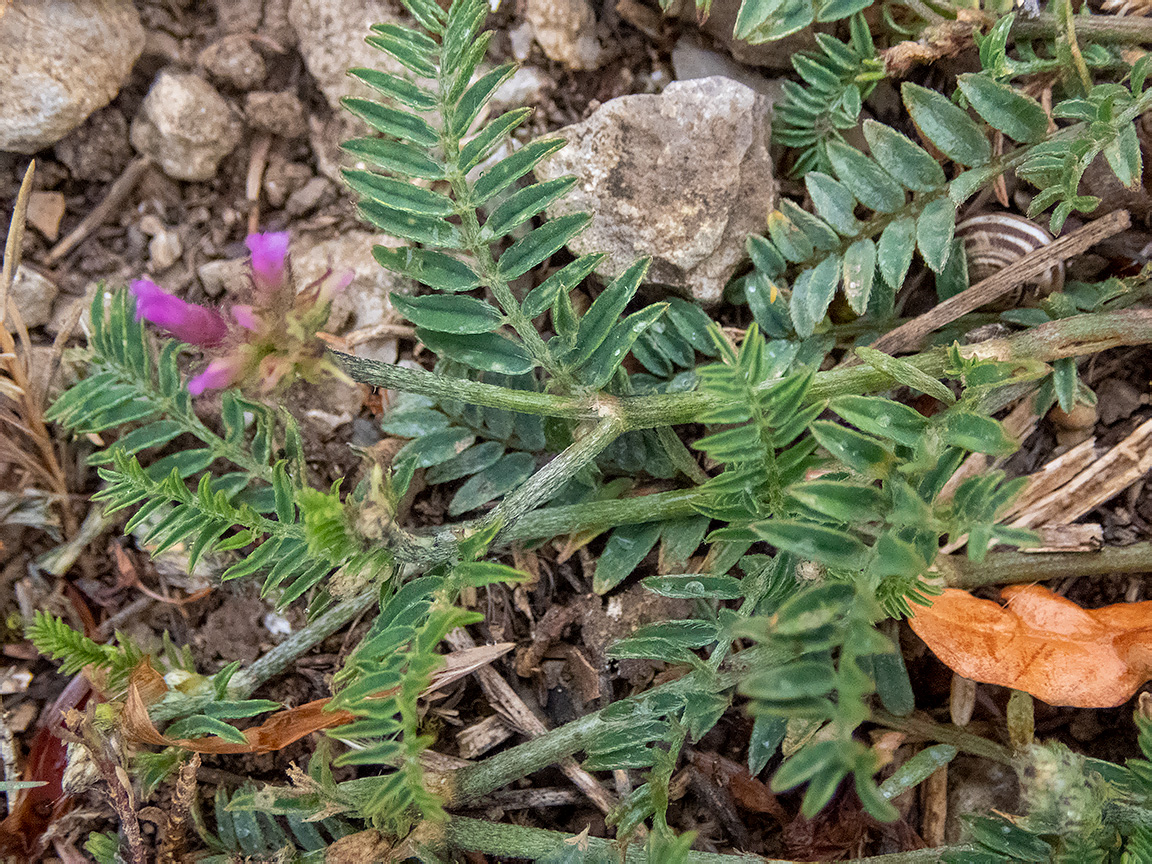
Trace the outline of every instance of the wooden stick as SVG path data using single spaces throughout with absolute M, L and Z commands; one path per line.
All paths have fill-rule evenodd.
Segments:
M 1117 210 L 1027 254 L 1016 262 L 891 331 L 874 342 L 871 347 L 892 355 L 918 349 L 924 338 L 937 329 L 983 306 L 1045 272 L 1055 263 L 1082 253 L 1095 244 L 1130 227 L 1130 216 L 1126 210 Z
M 121 175 L 110 186 L 103 200 L 64 238 L 51 249 L 45 260 L 48 265 L 54 265 L 88 236 L 129 195 L 153 163 L 148 157 L 139 157 L 130 163 Z

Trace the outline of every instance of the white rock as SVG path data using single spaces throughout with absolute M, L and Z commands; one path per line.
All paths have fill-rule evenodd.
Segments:
M 592 7 L 588 0 L 528 0 L 526 18 L 531 23 L 536 41 L 549 58 L 575 70 L 589 70 L 599 68 L 602 62 L 604 53 L 596 34 L 596 22 Z
M 535 170 L 539 180 L 573 174 L 581 180 L 569 195 L 548 209 L 551 217 L 582 211 L 593 213 L 593 224 L 568 245 L 575 255 L 598 251 L 609 253 L 599 271 L 609 279 L 621 274 L 638 256 L 653 256 L 647 280 L 688 291 L 701 304 L 718 303 L 725 284 L 745 256 L 744 245 L 748 233 L 763 230 L 765 218 L 775 199 L 776 186 L 767 147 L 770 130 L 767 100 L 747 87 L 723 77 L 671 83 L 661 95 L 630 95 L 608 101 L 584 122 L 558 130 L 570 143 Z
M 51 318 L 53 302 L 59 293 L 57 286 L 42 274 L 22 264 L 17 270 L 15 279 L 8 296 L 9 307 L 18 309 L 26 327 L 30 329 L 46 324 Z M 5 327 L 10 332 L 16 332 L 9 313 L 5 318 Z
M 208 82 L 193 74 L 162 71 L 157 77 L 131 126 L 130 137 L 134 147 L 157 162 L 167 175 L 177 180 L 204 181 L 213 177 L 221 160 L 238 145 L 243 129 L 241 121 L 231 107 Z
M 337 270 L 352 269 L 356 275 L 349 287 L 335 298 L 327 330 L 339 334 L 391 320 L 392 310 L 388 294 L 398 287 L 399 277 L 379 265 L 372 254 L 373 245 L 386 243 L 389 239 L 364 231 L 351 231 L 330 239 L 310 243 L 308 236 L 298 237 L 292 247 L 291 268 L 298 290 L 322 276 L 330 269 Z
M 130 0 L 28 0 L 17 4 L 0 7 L 0 128 L 0 149 L 31 154 L 58 141 L 116 96 L 144 47 L 145 35 L 139 15 Z
M 332 107 L 340 111 L 340 98 L 347 95 L 368 96 L 379 95 L 347 75 L 347 69 L 355 67 L 374 68 L 407 76 L 411 75 L 404 67 L 385 53 L 365 43 L 372 24 L 394 22 L 411 26 L 411 22 L 399 3 L 386 0 L 290 0 L 289 19 L 297 35 L 299 50 L 309 71 Z
M 517 69 L 515 73 L 494 92 L 488 108 L 490 115 L 495 116 L 504 111 L 523 106 L 533 106 L 540 103 L 548 92 L 555 87 L 555 82 L 541 70 L 532 66 L 524 66 Z
M 160 273 L 166 270 L 178 261 L 183 252 L 182 242 L 176 230 L 163 229 L 152 237 L 148 244 L 149 256 L 149 270 L 154 273 Z
M 691 80 L 718 76 L 722 76 L 738 82 L 767 97 L 773 106 L 783 98 L 782 79 L 770 79 L 736 62 L 728 56 L 704 47 L 694 35 L 686 34 L 679 39 L 673 48 L 671 57 L 676 80 Z

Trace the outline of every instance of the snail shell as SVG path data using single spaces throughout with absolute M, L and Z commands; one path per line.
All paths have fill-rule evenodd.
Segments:
M 1040 225 L 1024 217 L 1009 213 L 997 212 L 978 215 L 964 220 L 956 226 L 955 235 L 963 240 L 968 262 L 969 283 L 974 285 L 998 271 L 1013 264 L 1025 255 L 1054 241 L 1052 235 Z M 1002 311 L 1035 302 L 1063 288 L 1065 270 L 1063 261 L 1058 261 L 1034 281 L 1020 285 L 985 308 L 994 311 Z

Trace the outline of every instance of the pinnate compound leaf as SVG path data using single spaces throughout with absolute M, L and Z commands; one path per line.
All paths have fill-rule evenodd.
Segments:
M 1049 119 L 1040 103 L 1013 87 L 984 74 L 968 74 L 958 76 L 959 87 L 977 113 L 994 128 L 1016 141 L 1023 143 L 1037 143 L 1047 136 Z
M 833 568 L 847 570 L 861 570 L 866 563 L 868 551 L 862 542 L 848 533 L 824 526 L 811 523 L 777 519 L 754 523 L 751 528 L 760 538 L 784 551 L 790 552 L 806 560 L 814 560 Z
M 411 247 L 391 248 L 376 244 L 373 248 L 373 256 L 379 264 L 387 269 L 407 276 L 427 286 L 441 291 L 458 292 L 471 290 L 479 285 L 479 278 L 468 265 L 458 259 L 436 251 Z
M 440 355 L 480 370 L 515 375 L 527 373 L 537 365 L 522 346 L 496 333 L 457 335 L 422 329 L 418 329 L 416 335 L 429 349 Z
M 896 290 L 900 290 L 911 263 L 916 243 L 916 226 L 913 218 L 901 218 L 892 222 L 884 228 L 877 246 L 877 259 L 880 272 L 887 284 Z
M 873 239 L 865 238 L 856 241 L 846 250 L 843 260 L 843 286 L 846 298 L 851 309 L 859 315 L 863 315 L 867 308 L 874 282 L 877 258 L 877 249 Z
M 1021 690 L 1052 705 L 1097 708 L 1124 704 L 1152 675 L 1152 625 L 1152 601 L 1118 604 L 1087 610 L 1040 585 L 1008 586 L 1000 590 L 1007 607 L 957 589 L 947 589 L 928 607 L 916 606 L 908 624 L 945 664 L 964 677 Z
M 482 204 L 533 169 L 538 163 L 563 147 L 567 142 L 562 138 L 547 138 L 533 141 L 518 150 L 483 173 L 473 186 L 473 200 L 478 204 Z
M 653 304 L 628 316 L 614 326 L 605 339 L 579 368 L 577 374 L 581 381 L 591 387 L 599 388 L 605 385 L 633 347 L 638 337 L 662 316 L 666 308 L 666 304 Z
M 438 143 L 439 137 L 435 130 L 425 121 L 418 116 L 365 99 L 354 97 L 345 97 L 341 100 L 343 106 L 353 114 L 361 118 L 374 129 L 382 133 L 425 147 L 431 147 Z
M 588 360 L 606 339 L 627 305 L 634 296 L 648 269 L 651 259 L 646 258 L 636 261 L 606 287 L 591 305 L 579 323 L 574 352 L 564 359 L 573 366 L 578 367 Z
M 420 328 L 451 334 L 473 334 L 488 333 L 498 328 L 503 322 L 503 316 L 498 309 L 485 301 L 470 297 L 440 294 L 409 296 L 391 293 L 392 306 Z
M 924 260 L 935 273 L 940 273 L 947 263 L 951 251 L 956 217 L 956 208 L 948 197 L 944 196 L 928 202 L 917 220 L 917 245 Z
M 944 95 L 910 82 L 905 82 L 900 89 L 905 105 L 921 133 L 949 158 L 962 165 L 973 167 L 981 166 L 988 162 L 991 156 L 991 147 L 984 133 L 965 111 L 954 104 Z
M 615 529 L 609 537 L 603 553 L 597 563 L 593 579 L 593 591 L 598 594 L 606 593 L 626 578 L 650 552 L 659 538 L 662 526 L 660 521 L 635 525 L 621 526 Z
M 536 469 L 536 460 L 531 454 L 520 452 L 506 454 L 491 466 L 471 476 L 460 488 L 449 504 L 448 511 L 450 516 L 455 517 L 481 506 L 514 490 L 528 478 Z
M 436 107 L 436 100 L 434 95 L 423 88 L 402 77 L 383 71 L 367 68 L 351 68 L 348 73 L 379 92 L 409 107 L 419 111 L 430 111 Z
M 449 216 L 455 212 L 455 205 L 450 198 L 407 182 L 379 175 L 368 171 L 346 169 L 341 172 L 348 185 L 355 191 L 366 198 L 394 209 L 429 216 Z
M 591 219 L 590 213 L 574 213 L 551 220 L 519 240 L 501 255 L 497 267 L 500 278 L 506 280 L 514 279 L 536 266 L 560 249 L 587 226 Z
M 863 132 L 875 160 L 892 176 L 913 191 L 929 192 L 945 184 L 946 177 L 939 163 L 925 150 L 902 134 L 882 123 L 869 119 L 863 123 Z
M 519 190 L 511 195 L 492 212 L 482 229 L 482 239 L 489 242 L 502 237 L 544 210 L 552 203 L 565 195 L 578 181 L 573 177 L 563 177 L 529 186 Z
M 377 138 L 356 138 L 343 143 L 340 148 L 357 158 L 362 159 L 374 165 L 404 176 L 428 179 L 441 179 L 444 175 L 444 168 L 440 163 L 428 157 L 424 151 L 403 142 Z
M 828 156 L 839 179 L 861 203 L 873 210 L 883 213 L 892 213 L 905 206 L 905 193 L 903 187 L 875 161 L 854 148 L 842 142 L 833 140 L 827 143 Z
M 835 255 L 828 255 L 817 266 L 803 272 L 794 285 L 790 308 L 794 325 L 798 334 L 803 338 L 812 335 L 817 324 L 822 321 L 839 284 L 841 259 Z

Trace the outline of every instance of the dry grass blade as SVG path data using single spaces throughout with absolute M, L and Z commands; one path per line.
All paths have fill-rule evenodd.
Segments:
M 10 484 L 15 488 L 37 485 L 53 493 L 59 501 L 65 530 L 69 536 L 75 532 L 75 521 L 67 504 L 68 489 L 65 475 L 43 417 L 43 395 L 32 381 L 30 372 L 32 353 L 30 339 L 19 309 L 8 300 L 20 263 L 26 213 L 35 170 L 35 162 L 31 162 L 25 174 L 17 198 L 8 231 L 0 280 L 0 325 L 10 322 L 20 339 L 20 350 L 7 326 L 0 326 L 0 425 L 5 431 L 0 437 L 0 465 L 6 464 L 17 475 Z

